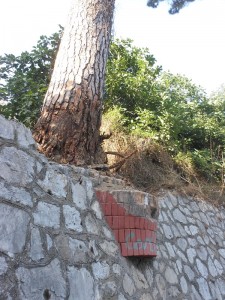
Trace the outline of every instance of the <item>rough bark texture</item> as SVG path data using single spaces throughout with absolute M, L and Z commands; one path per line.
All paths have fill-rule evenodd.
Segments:
M 114 5 L 115 0 L 74 0 L 73 4 L 57 56 L 51 81 L 45 98 L 42 110 L 41 115 L 35 127 L 34 136 L 40 147 L 41 151 L 51 158 L 59 161 L 80 165 L 96 163 L 101 163 L 106 159 L 101 148 L 101 140 L 99 131 L 101 120 L 105 70 L 108 53 L 112 25 Z

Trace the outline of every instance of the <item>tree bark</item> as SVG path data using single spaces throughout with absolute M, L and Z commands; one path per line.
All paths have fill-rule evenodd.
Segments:
M 102 102 L 104 87 L 105 70 L 109 47 L 113 17 L 114 6 L 115 0 L 74 0 L 65 29 L 56 60 L 50 84 L 44 100 L 41 115 L 34 129 L 34 137 L 39 144 L 41 150 L 49 157 L 58 161 L 80 165 L 85 165 L 95 163 L 104 163 L 106 157 L 101 148 L 101 143 L 100 130 L 102 110 Z

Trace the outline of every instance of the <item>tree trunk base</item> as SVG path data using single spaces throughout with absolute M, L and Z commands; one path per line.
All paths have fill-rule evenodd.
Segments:
M 99 128 L 93 129 L 91 125 L 94 122 L 88 122 L 88 116 L 82 118 L 82 122 L 76 122 L 80 118 L 71 110 L 61 108 L 58 110 L 54 109 L 54 110 L 49 109 L 43 111 L 35 127 L 33 136 L 39 146 L 39 151 L 43 153 L 52 160 L 61 163 L 67 163 L 79 166 L 85 166 L 95 164 L 102 164 L 106 163 L 107 159 L 106 155 L 103 150 L 101 144 L 101 139 L 99 131 Z

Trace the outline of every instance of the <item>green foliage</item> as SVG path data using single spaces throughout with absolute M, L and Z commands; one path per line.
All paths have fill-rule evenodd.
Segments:
M 202 104 L 206 102 L 206 97 L 203 91 L 184 76 L 169 74 L 171 73 L 163 73 L 159 80 L 159 89 L 161 105 L 161 111 L 160 115 L 161 123 L 161 140 L 172 147 L 178 148 L 184 151 L 195 148 L 200 149 L 205 146 L 205 134 L 203 126 L 201 126 L 200 122 L 204 117 L 204 113 L 202 110 Z
M 172 1 L 168 1 L 170 5 L 169 13 L 172 14 L 180 13 L 178 12 L 188 4 L 191 2 L 193 2 L 196 0 L 170 0 Z M 148 0 L 147 5 L 150 7 L 154 8 L 158 7 L 159 3 L 166 0 Z
M 127 120 L 125 116 L 124 115 L 124 111 L 121 107 L 117 106 L 113 106 L 104 113 L 102 119 L 102 123 L 104 123 L 104 130 L 107 131 L 119 132 L 123 132 L 128 131 L 126 126 Z
M 162 68 L 154 65 L 156 61 L 153 55 L 149 53 L 148 49 L 137 48 L 132 45 L 132 41 L 128 39 L 129 40 L 116 40 L 111 44 L 108 63 L 107 65 L 106 88 L 106 92 L 105 111 L 114 105 L 118 105 L 129 113 L 135 111 L 136 108 L 141 108 L 156 109 L 157 104 L 157 100 L 154 96 L 156 95 L 155 86 L 155 80 L 158 76 Z M 151 101 L 145 101 L 148 100 L 151 95 Z
M 32 50 L 31 52 L 22 52 L 20 56 L 16 56 L 12 54 L 6 54 L 0 57 L 0 99 L 3 100 L 5 105 L 0 105 L 0 113 L 9 118 L 14 118 L 22 122 L 27 126 L 32 127 L 35 123 L 39 114 L 41 105 L 49 83 L 54 64 L 54 61 L 59 44 L 62 32 L 62 28 L 61 26 L 59 32 L 54 34 L 49 37 L 45 36 L 41 36 L 37 44 Z

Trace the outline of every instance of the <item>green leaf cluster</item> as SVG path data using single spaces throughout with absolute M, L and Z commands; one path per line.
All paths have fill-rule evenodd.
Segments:
M 59 31 L 48 37 L 46 36 L 41 36 L 36 46 L 32 48 L 31 52 L 26 51 L 22 52 L 20 56 L 16 56 L 12 54 L 5 54 L 4 56 L 0 56 L 0 98 L 1 102 L 0 109 L 0 113 L 9 118 L 14 118 L 22 122 L 28 127 L 32 127 L 35 123 L 38 117 L 43 100 L 45 94 L 50 80 L 56 54 L 59 44 L 62 32 L 62 26 Z
M 193 2 L 196 0 L 172 0 L 168 1 L 170 6 L 169 11 L 170 14 L 174 14 L 179 13 L 180 10 L 182 9 L 191 2 Z M 166 0 L 148 0 L 147 3 L 148 6 L 153 8 L 157 8 L 160 2 L 164 1 Z
M 161 71 L 161 67 L 155 65 L 156 60 L 153 55 L 150 54 L 148 49 L 140 48 L 133 46 L 131 40 L 127 39 L 128 40 L 116 40 L 111 44 L 107 66 L 106 87 L 105 101 L 104 106 L 106 110 L 114 105 L 118 105 L 129 113 L 131 113 L 139 108 L 156 109 L 158 104 L 156 97 L 157 96 L 155 83 L 156 79 Z

